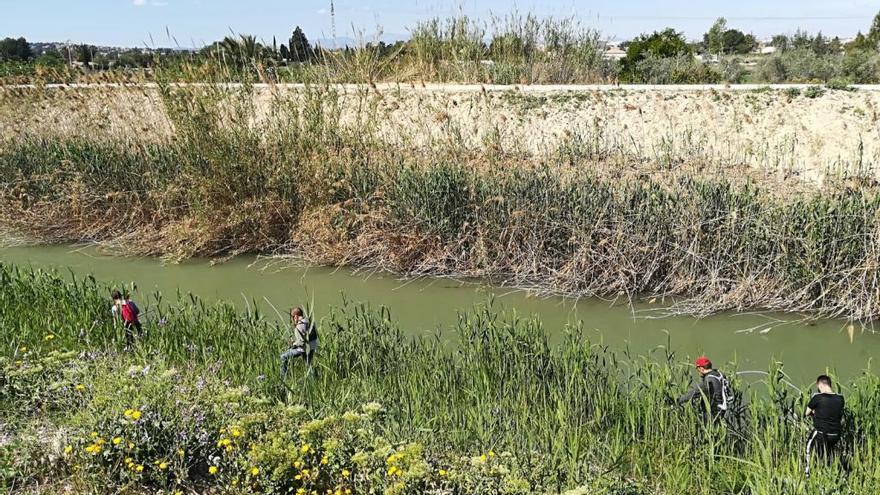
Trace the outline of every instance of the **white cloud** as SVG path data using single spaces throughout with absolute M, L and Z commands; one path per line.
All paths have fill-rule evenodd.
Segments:
M 146 4 L 146 0 L 133 0 L 133 5 L 138 7 L 143 6 Z

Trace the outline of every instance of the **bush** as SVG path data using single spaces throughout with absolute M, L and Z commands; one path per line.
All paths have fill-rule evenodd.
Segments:
M 722 80 L 722 75 L 704 63 L 697 61 L 691 54 L 683 54 L 673 57 L 658 57 L 650 56 L 638 62 L 631 82 L 650 84 L 689 84 L 716 83 Z

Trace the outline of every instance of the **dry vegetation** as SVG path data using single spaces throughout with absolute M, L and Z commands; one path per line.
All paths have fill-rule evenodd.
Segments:
M 293 255 L 320 264 L 370 266 L 412 275 L 478 276 L 549 292 L 604 296 L 653 294 L 686 297 L 683 309 L 694 312 L 761 307 L 867 319 L 880 315 L 877 269 L 877 195 L 872 173 L 880 138 L 873 129 L 875 93 L 828 92 L 809 96 L 778 92 L 599 92 L 542 94 L 453 90 L 430 92 L 416 88 L 309 86 L 298 88 L 160 84 L 154 88 L 6 89 L 2 98 L 3 140 L 0 155 L 4 228 L 45 241 L 94 241 L 111 243 L 135 253 L 182 258 L 197 255 L 222 256 L 253 252 Z

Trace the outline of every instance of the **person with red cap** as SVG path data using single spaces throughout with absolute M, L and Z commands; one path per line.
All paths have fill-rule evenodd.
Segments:
M 697 402 L 703 406 L 701 410 L 705 419 L 719 420 L 729 408 L 733 399 L 732 389 L 728 380 L 721 372 L 713 368 L 712 362 L 704 355 L 695 360 L 695 367 L 700 376 L 700 381 L 693 384 L 685 394 L 678 398 L 678 405 L 680 406 L 689 402 Z

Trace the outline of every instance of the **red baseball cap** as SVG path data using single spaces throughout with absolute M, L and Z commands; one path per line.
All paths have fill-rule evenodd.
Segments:
M 698 367 L 703 367 L 705 368 L 710 366 L 711 365 L 711 361 L 705 356 L 701 356 L 695 360 L 695 366 Z

